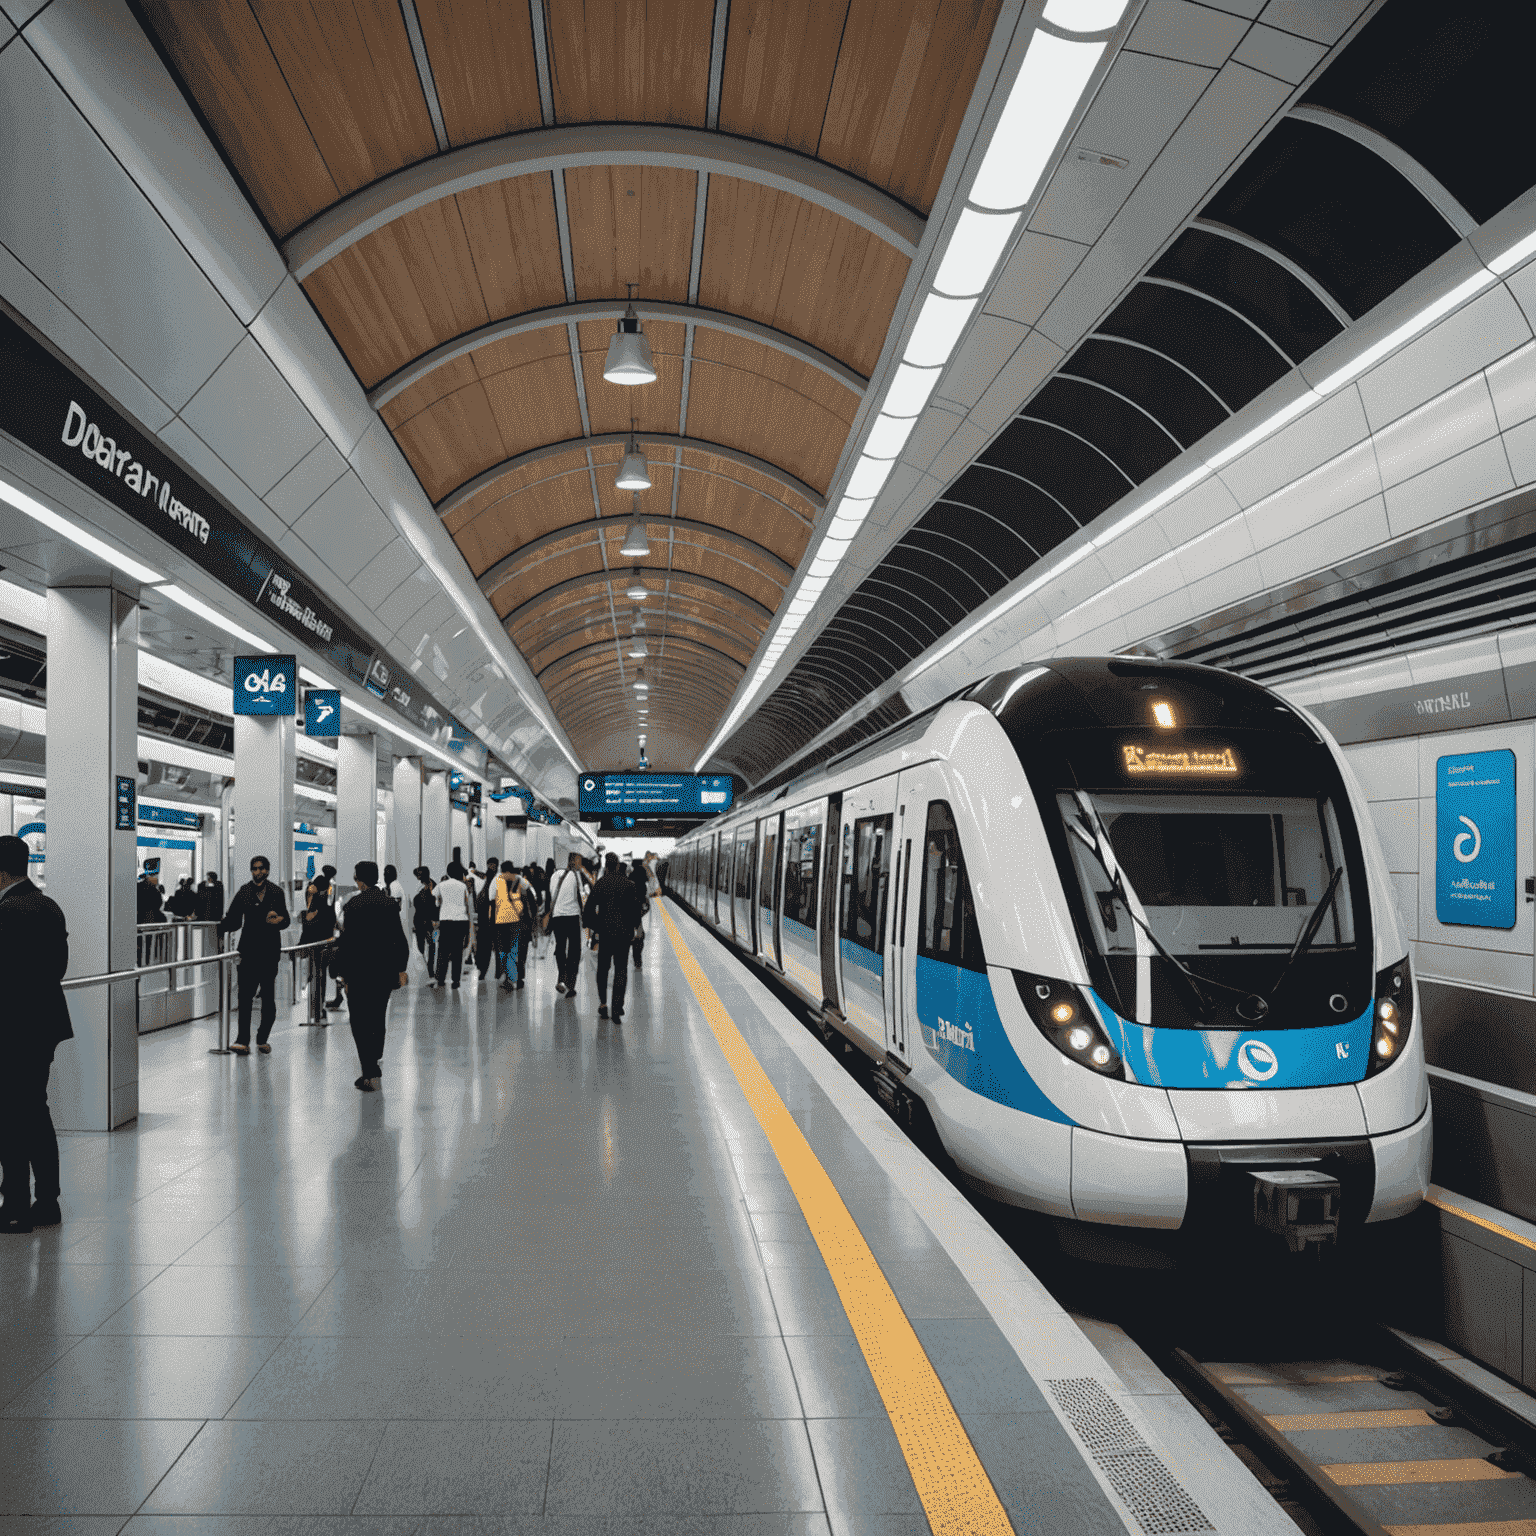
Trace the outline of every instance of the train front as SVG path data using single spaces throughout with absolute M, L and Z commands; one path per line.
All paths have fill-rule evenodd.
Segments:
M 1033 790 L 1080 954 L 1051 959 L 1049 941 L 1015 976 L 1020 1002 L 1058 1062 L 1082 1070 L 1047 1074 L 1068 1087 L 1061 1104 L 1074 1121 L 1072 1198 L 1076 1217 L 1151 1225 L 1211 1226 L 1250 1222 L 1279 1234 L 1295 1252 L 1326 1245 L 1351 1226 L 1404 1214 L 1418 1203 L 1427 1182 L 1431 1134 L 1423 1056 L 1408 949 L 1367 808 L 1337 747 L 1306 717 L 1269 690 L 1211 668 L 1115 660 L 1055 662 L 996 709 Z M 1164 1097 L 1178 1149 L 1148 1145 L 1145 1101 Z M 1086 1113 L 1093 1083 L 1107 1091 L 1099 1113 Z

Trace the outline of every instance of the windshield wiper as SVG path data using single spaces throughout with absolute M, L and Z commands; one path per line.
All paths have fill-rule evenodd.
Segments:
M 1266 1010 L 1290 972 L 1295 962 L 1310 946 L 1336 894 L 1344 873 L 1344 867 L 1341 862 L 1335 869 L 1324 892 L 1310 918 L 1298 935 L 1276 981 L 1264 998 Z

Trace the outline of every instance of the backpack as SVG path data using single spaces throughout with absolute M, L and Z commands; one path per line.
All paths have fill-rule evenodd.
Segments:
M 503 921 L 501 914 L 503 902 L 510 910 L 510 918 L 506 920 L 513 923 L 521 923 L 523 908 L 523 894 L 519 884 L 509 885 L 498 875 L 497 908 L 497 922 Z

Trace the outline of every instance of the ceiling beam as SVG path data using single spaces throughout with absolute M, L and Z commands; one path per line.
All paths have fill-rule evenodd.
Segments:
M 744 634 L 712 621 L 695 615 L 664 615 L 649 615 L 645 633 L 647 640 L 664 641 L 669 634 L 685 639 L 692 637 L 682 628 L 671 628 L 673 622 L 690 630 L 698 630 L 727 643 L 741 648 L 750 656 L 757 646 L 759 636 Z M 542 635 L 539 643 L 531 648 L 535 654 L 542 653 L 570 639 L 596 632 L 589 617 L 570 624 L 556 633 Z M 658 643 L 658 661 L 662 652 Z
M 613 582 L 628 583 L 634 574 L 655 579 L 665 579 L 667 572 L 657 567 L 638 566 L 610 572 L 599 571 L 571 578 L 544 589 L 503 616 L 501 620 L 503 627 L 509 627 L 540 605 L 566 593 L 585 587 L 602 585 L 611 591 Z M 774 616 L 771 611 L 746 594 L 727 584 L 686 571 L 673 571 L 670 579 L 680 587 L 692 586 L 727 599 L 743 608 L 766 626 Z
M 759 543 L 716 525 L 685 519 L 668 518 L 665 513 L 642 513 L 642 521 L 666 526 L 677 535 L 695 535 L 694 539 L 682 538 L 680 542 L 711 548 L 703 539 L 720 541 L 730 551 L 713 550 L 724 558 L 731 558 L 786 586 L 795 570 Z M 614 516 L 565 525 L 514 549 L 477 578 L 481 590 L 488 596 L 557 546 L 581 534 L 596 534 L 600 542 L 609 531 L 628 527 L 628 516 Z
M 608 652 L 611 648 L 611 642 L 605 640 L 584 646 L 569 652 L 549 663 L 536 675 L 541 681 L 545 675 L 564 664 L 586 656 Z M 746 670 L 746 663 L 698 640 L 679 635 L 673 635 L 674 645 L 691 647 L 696 652 L 706 652 L 728 664 L 739 674 Z M 639 665 L 644 665 L 649 658 L 639 658 Z
M 703 623 L 707 621 L 695 617 L 693 610 L 697 608 L 709 616 L 707 620 L 750 651 L 755 651 L 761 638 L 761 626 L 729 605 L 735 598 L 735 589 L 722 587 L 728 598 L 696 588 L 680 600 L 689 606 L 677 614 L 680 623 Z M 591 611 L 592 595 L 588 592 L 566 592 L 562 600 L 538 610 L 537 615 L 541 628 L 540 634 L 529 638 L 526 646 L 516 642 L 525 655 L 540 651 L 550 644 L 568 637 L 578 626 L 572 622 L 574 616 L 584 615 L 584 622 L 609 623 Z M 565 626 L 558 635 L 545 636 L 541 626 L 552 626 L 557 622 Z M 648 625 L 657 621 L 658 616 L 653 608 L 647 616 Z M 532 613 L 519 622 L 526 624 Z M 669 623 L 672 615 L 661 615 Z M 662 573 L 652 570 L 652 576 Z
M 624 299 L 573 303 L 525 312 L 464 333 L 418 356 L 367 392 L 368 403 L 377 410 L 443 365 L 498 341 L 573 322 L 619 319 L 627 311 Z M 700 325 L 761 344 L 791 358 L 811 366 L 862 397 L 868 381 L 850 367 L 795 336 L 740 316 L 687 304 L 637 300 L 633 306 L 642 321 L 658 321 Z M 562 261 L 568 260 L 567 248 L 562 242 Z
M 446 517 L 509 473 L 561 455 L 601 448 L 627 446 L 630 434 L 621 432 L 596 435 L 547 444 L 492 466 L 453 490 L 435 505 L 439 516 Z M 697 438 L 642 431 L 637 436 L 645 444 L 706 454 L 768 478 L 820 512 L 826 505 L 825 497 L 781 467 L 736 449 Z M 675 466 L 670 459 L 653 461 L 658 467 L 692 469 L 686 463 Z M 812 519 L 800 518 L 810 526 Z
M 408 213 L 460 192 L 525 175 L 563 172 L 569 168 L 621 165 L 659 166 L 734 177 L 799 197 L 840 216 L 879 238 L 910 259 L 916 256 L 925 218 L 872 185 L 825 162 L 768 143 L 675 125 L 592 123 L 536 129 L 471 144 L 394 172 L 332 205 L 287 238 L 281 246 L 291 274 L 300 281 L 373 232 Z

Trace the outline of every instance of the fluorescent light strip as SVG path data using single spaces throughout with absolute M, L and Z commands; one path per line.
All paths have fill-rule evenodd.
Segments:
M 102 539 L 71 522 L 26 492 L 4 479 L 0 479 L 0 499 L 48 529 L 120 570 L 141 583 L 158 583 L 166 580 L 160 574 L 133 558 L 119 551 Z
M 174 602 L 243 643 L 263 653 L 275 653 L 275 647 L 250 631 L 237 624 L 202 600 L 189 593 L 174 583 L 165 583 L 156 589 Z

